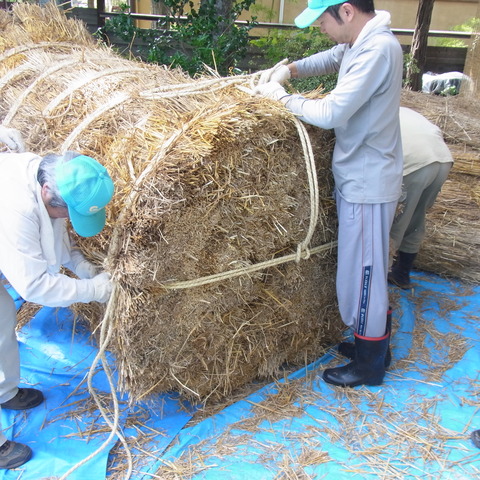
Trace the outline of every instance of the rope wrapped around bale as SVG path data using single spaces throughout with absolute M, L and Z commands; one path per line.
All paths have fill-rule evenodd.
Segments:
M 283 363 L 307 364 L 338 339 L 343 326 L 339 320 L 335 297 L 335 263 L 336 216 L 331 194 L 333 185 L 330 166 L 333 143 L 333 132 L 305 127 L 279 103 L 247 94 L 252 75 L 224 78 L 209 75 L 193 80 L 180 71 L 123 59 L 107 48 L 96 44 L 74 20 L 68 20 L 51 4 L 44 8 L 17 3 L 11 13 L 1 12 L 3 52 L 0 63 L 0 113 L 5 123 L 24 132 L 28 149 L 40 155 L 53 151 L 76 150 L 97 159 L 108 168 L 116 186 L 104 231 L 94 238 L 75 238 L 84 255 L 113 274 L 114 292 L 106 310 L 99 304 L 77 305 L 73 309 L 88 320 L 103 349 L 107 347 L 114 354 L 119 381 L 118 389 L 127 392 L 132 403 L 158 392 L 175 391 L 194 401 L 220 400 L 256 378 L 276 375 Z

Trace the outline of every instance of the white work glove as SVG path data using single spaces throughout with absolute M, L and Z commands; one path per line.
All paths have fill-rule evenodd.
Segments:
M 101 303 L 105 303 L 109 300 L 112 290 L 113 286 L 110 279 L 110 274 L 106 273 L 107 272 L 102 272 L 91 279 L 94 285 L 94 296 L 93 300 Z
M 269 82 L 277 82 L 282 85 L 286 82 L 291 78 L 291 72 L 289 68 L 285 65 L 281 65 L 268 70 L 267 70 L 262 73 L 258 82 L 258 86 Z
M 86 260 L 82 260 L 75 268 L 75 274 L 81 279 L 91 279 L 96 276 L 98 272 L 98 267 Z
M 289 95 L 283 87 L 277 82 L 269 82 L 262 85 L 257 85 L 254 89 L 254 94 L 259 95 L 280 101 L 283 97 L 288 97 Z
M 277 82 L 283 84 L 291 78 L 291 70 L 287 67 L 288 59 L 284 59 L 273 67 L 269 69 L 262 72 L 257 85 L 261 85 L 272 81 Z
M 25 152 L 25 145 L 23 141 L 21 133 L 17 130 L 12 128 L 8 128 L 0 125 L 0 142 L 6 144 L 9 149 L 17 152 L 21 153 Z

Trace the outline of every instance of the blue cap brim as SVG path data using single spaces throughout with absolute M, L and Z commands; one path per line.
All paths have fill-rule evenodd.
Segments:
M 310 26 L 314 22 L 327 10 L 328 6 L 324 8 L 311 9 L 307 7 L 302 13 L 295 18 L 294 22 L 298 28 L 305 28 Z
M 69 217 L 73 228 L 77 234 L 83 237 L 91 237 L 96 235 L 101 232 L 105 225 L 106 221 L 106 212 L 104 208 L 93 214 L 88 216 L 80 215 L 74 210 L 69 208 Z

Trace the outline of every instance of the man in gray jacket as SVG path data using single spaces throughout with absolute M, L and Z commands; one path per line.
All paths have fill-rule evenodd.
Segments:
M 309 0 L 307 9 L 296 18 L 296 25 L 303 29 L 318 19 L 321 30 L 338 44 L 332 48 L 298 61 L 269 70 L 263 74 L 256 89 L 257 93 L 280 101 L 303 121 L 322 128 L 335 130 L 336 140 L 332 161 L 339 226 L 338 237 L 337 295 L 342 321 L 354 330 L 355 354 L 352 362 L 344 366 L 325 370 L 322 377 L 326 382 L 341 386 L 378 385 L 383 382 L 390 333 L 387 324 L 387 313 L 389 309 L 387 281 L 389 245 L 389 234 L 401 190 L 402 176 L 402 151 L 398 110 L 402 83 L 403 57 L 401 47 L 389 28 L 390 15 L 383 11 L 375 12 L 373 0 L 353 0 L 349 2 L 334 0 Z M 338 72 L 338 84 L 325 98 L 308 99 L 300 95 L 289 95 L 281 85 L 291 77 L 305 77 Z
M 0 153 L 0 169 L 2 181 L 0 192 L 0 240 L 0 271 L 11 285 L 24 300 L 51 307 L 65 307 L 77 302 L 87 303 L 92 301 L 105 302 L 109 299 L 111 288 L 110 276 L 107 272 L 100 273 L 94 265 L 87 261 L 79 250 L 74 248 L 67 232 L 65 219 L 69 218 L 73 228 L 81 236 L 87 237 L 95 235 L 103 229 L 106 220 L 105 207 L 113 195 L 113 183 L 106 169 L 93 158 L 73 152 L 67 152 L 63 155 L 48 154 L 43 158 L 31 153 Z M 16 311 L 14 300 L 0 283 L 0 409 L 25 410 L 38 406 L 44 399 L 42 392 L 32 388 L 19 388 L 20 376 L 19 348 L 15 333 Z M 0 469 L 16 468 L 30 459 L 33 452 L 28 446 L 8 440 L 2 431 L 0 426 Z M 59 272 L 64 265 L 79 277 L 73 278 Z

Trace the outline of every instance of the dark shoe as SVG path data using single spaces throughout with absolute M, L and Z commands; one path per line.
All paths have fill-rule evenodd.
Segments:
M 471 433 L 471 439 L 475 447 L 480 448 L 480 430 L 476 430 Z
M 343 356 L 351 360 L 355 359 L 355 347 L 354 343 L 348 342 L 341 342 L 338 346 L 338 352 Z M 391 332 L 392 312 L 391 307 L 387 312 L 386 334 L 390 334 Z M 389 345 L 385 357 L 385 369 L 389 368 L 392 358 L 390 344 Z
M 29 388 L 19 388 L 17 394 L 11 399 L 1 404 L 2 408 L 13 410 L 24 410 L 28 409 L 33 408 L 39 405 L 44 401 L 44 397 L 41 391 L 35 389 Z
M 353 387 L 361 385 L 373 386 L 382 384 L 385 373 L 385 358 L 389 343 L 389 334 L 379 338 L 374 338 L 360 337 L 355 334 L 355 359 L 350 363 L 341 367 L 326 369 L 323 374 L 324 381 L 331 384 L 346 387 Z
M 388 282 L 399 287 L 403 289 L 411 289 L 412 285 L 410 281 L 410 273 L 413 267 L 414 261 L 417 255 L 416 253 L 408 253 L 399 251 L 396 259 L 392 266 L 392 268 L 387 277 Z
M 0 446 L 0 469 L 13 469 L 18 467 L 22 465 L 28 461 L 32 456 L 32 450 L 27 446 L 22 444 L 7 440 L 4 444 Z

